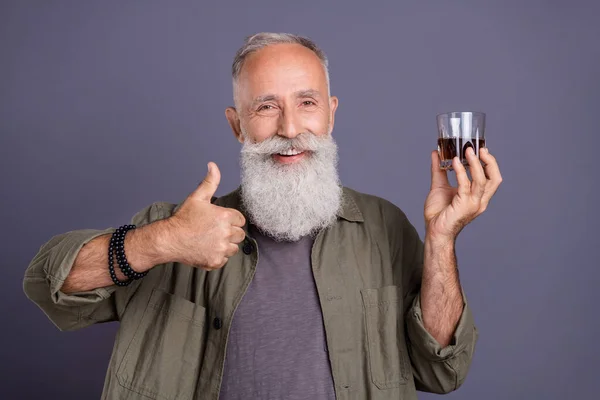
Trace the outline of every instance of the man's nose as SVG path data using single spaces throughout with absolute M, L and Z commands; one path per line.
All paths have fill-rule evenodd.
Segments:
M 292 111 L 285 110 L 282 114 L 280 118 L 280 125 L 277 133 L 281 136 L 292 139 L 299 135 L 301 132 L 301 127 L 298 119 L 296 114 Z

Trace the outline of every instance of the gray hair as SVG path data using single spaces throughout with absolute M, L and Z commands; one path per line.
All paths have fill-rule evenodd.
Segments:
M 316 43 L 309 38 L 288 33 L 278 33 L 262 32 L 247 37 L 243 45 L 236 53 L 232 66 L 232 75 L 234 90 L 234 100 L 235 98 L 235 87 L 245 61 L 248 56 L 253 53 L 268 46 L 278 44 L 299 44 L 313 51 L 318 56 L 325 71 L 328 89 L 330 91 L 330 84 L 328 64 L 328 60 L 326 54 L 318 47 Z

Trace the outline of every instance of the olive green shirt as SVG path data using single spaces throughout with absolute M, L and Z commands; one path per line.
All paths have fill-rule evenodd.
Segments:
M 417 399 L 416 390 L 445 393 L 455 390 L 464 382 L 471 362 L 478 334 L 463 292 L 464 308 L 450 345 L 442 348 L 424 328 L 419 296 L 423 261 L 423 244 L 416 230 L 399 208 L 383 199 L 344 188 L 342 205 L 336 223 L 316 236 L 312 249 L 311 262 L 322 312 L 336 396 L 337 400 L 360 399 Z M 240 251 L 221 269 L 209 272 L 177 263 L 160 264 L 151 269 L 146 277 L 126 287 L 111 286 L 69 295 L 59 291 L 81 247 L 95 237 L 113 232 L 114 228 L 102 230 L 78 230 L 55 236 L 42 246 L 25 273 L 24 288 L 26 295 L 39 306 L 60 330 L 73 330 L 97 323 L 112 321 L 120 322 L 104 385 L 102 399 L 218 399 L 229 331 L 236 310 L 254 275 L 260 250 L 245 226 L 247 237 L 240 245 Z M 140 226 L 171 216 L 180 205 L 158 202 L 143 209 L 133 217 L 131 223 Z M 242 210 L 239 190 L 212 200 L 216 205 Z

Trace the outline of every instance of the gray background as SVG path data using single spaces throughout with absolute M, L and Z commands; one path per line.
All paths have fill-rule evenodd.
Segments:
M 118 226 L 151 201 L 181 201 L 204 176 L 209 159 L 219 163 L 223 176 L 218 195 L 234 189 L 240 180 L 237 159 L 239 147 L 227 125 L 223 109 L 232 103 L 229 70 L 232 57 L 246 35 L 259 31 L 287 31 L 311 36 L 330 56 L 333 93 L 341 98 L 334 133 L 340 147 L 342 181 L 350 187 L 385 197 L 401 207 L 423 235 L 422 206 L 429 187 L 429 152 L 436 147 L 435 113 L 473 108 L 487 112 L 489 146 L 500 162 L 504 182 L 487 212 L 461 232 L 457 247 L 462 280 L 481 334 L 471 371 L 464 386 L 447 399 L 598 399 L 595 389 L 600 332 L 597 315 L 598 257 L 597 171 L 600 44 L 599 5 L 590 1 L 415 2 L 317 1 L 286 2 L 276 1 L 1 1 L 0 6 L 0 210 L 2 373 L 1 398 L 99 398 L 117 324 L 107 324 L 61 334 L 22 293 L 23 272 L 41 245 L 53 235 L 74 229 Z M 423 394 L 421 400 L 438 396 Z

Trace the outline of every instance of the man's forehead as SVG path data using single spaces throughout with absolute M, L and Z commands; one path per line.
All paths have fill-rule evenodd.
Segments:
M 317 82 L 326 78 L 325 70 L 320 60 L 316 54 L 310 50 L 300 45 L 281 45 L 277 44 L 263 48 L 248 56 L 241 69 L 238 81 L 246 85 L 274 85 L 281 84 L 283 80 L 290 83 L 301 80 Z
M 321 62 L 316 53 L 309 49 L 299 44 L 280 43 L 267 46 L 255 51 L 248 55 L 244 63 L 244 66 L 250 66 L 258 64 L 262 66 L 265 64 L 270 64 L 275 65 L 290 62 L 297 65 L 298 63 L 307 64 L 314 64 L 318 65 Z M 243 72 L 244 67 L 242 67 Z

